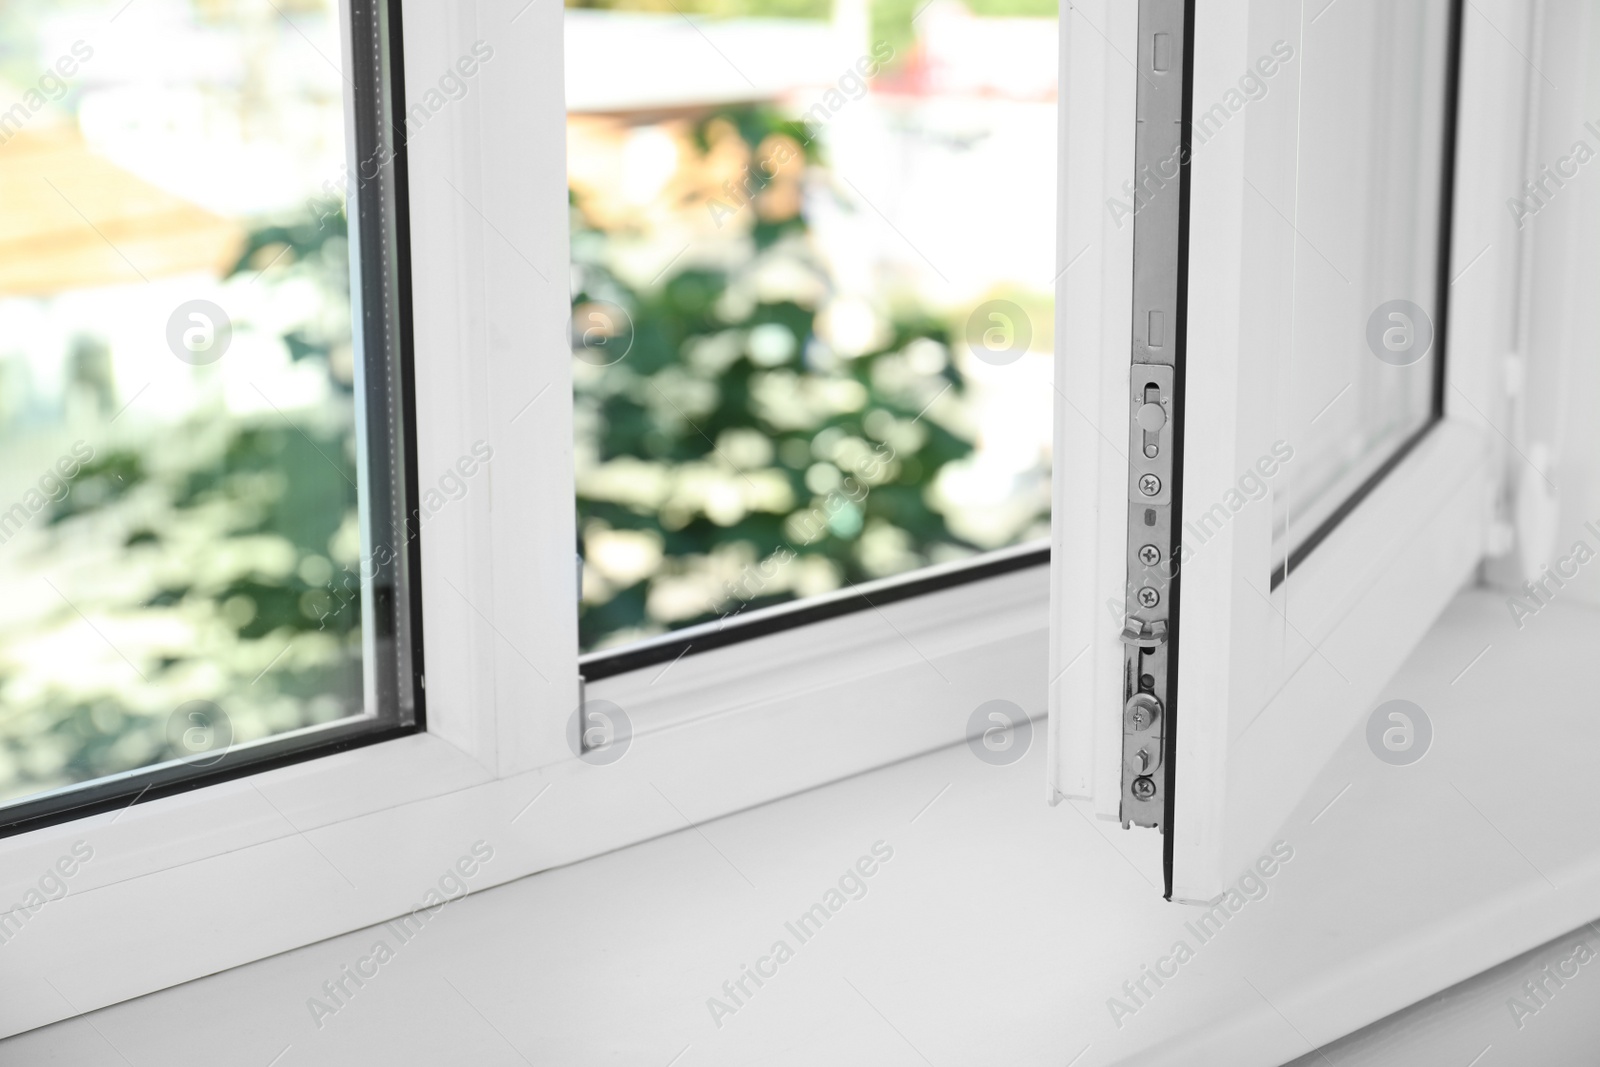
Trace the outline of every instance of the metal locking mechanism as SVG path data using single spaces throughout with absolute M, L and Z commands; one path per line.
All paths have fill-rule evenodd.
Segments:
M 1122 820 L 1125 825 L 1162 826 L 1165 807 L 1161 777 L 1166 735 L 1163 699 L 1171 683 L 1168 664 L 1174 542 L 1171 504 L 1173 367 L 1153 364 L 1134 364 L 1131 373 L 1128 547 L 1124 652 L 1123 781 Z
M 1128 391 L 1128 499 L 1124 647 L 1121 819 L 1123 824 L 1165 828 L 1173 678 L 1171 656 L 1177 620 L 1173 613 L 1179 521 L 1176 479 L 1180 413 L 1176 389 L 1182 348 L 1182 243 L 1188 163 L 1184 126 L 1186 7 L 1184 0 L 1139 0 L 1138 82 L 1136 108 L 1133 243 L 1133 316 Z

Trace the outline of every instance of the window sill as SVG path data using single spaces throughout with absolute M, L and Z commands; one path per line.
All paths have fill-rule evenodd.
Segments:
M 1536 666 L 1555 652 L 1579 661 L 1600 637 L 1600 611 L 1555 603 L 1516 632 L 1501 598 L 1473 590 L 1460 595 L 1383 694 L 1415 700 L 1434 717 L 1434 750 L 1409 768 L 1379 763 L 1353 732 L 1278 835 L 1295 853 L 1267 881 L 1267 896 L 1246 904 L 1203 944 L 1191 930 L 1201 911 L 1159 901 L 1159 837 L 1093 821 L 1080 803 L 1042 804 L 1044 746 L 1037 736 L 1025 760 L 1008 767 L 988 766 L 961 744 L 452 903 L 318 1029 L 306 1002 L 386 933 L 362 930 L 162 993 L 12 1040 L 0 1058 L 103 1057 L 107 1041 L 136 1062 L 209 1063 L 223 1046 L 242 1062 L 270 1062 L 291 1046 L 294 1064 L 507 1057 L 507 1041 L 528 1058 L 576 1063 L 619 1054 L 644 1062 L 717 1063 L 916 1062 L 908 1043 L 934 1062 L 1250 1064 L 1279 1064 L 1507 959 L 1600 914 L 1600 866 L 1569 835 L 1600 822 L 1600 801 L 1579 777 L 1549 775 L 1542 734 L 1506 735 L 1507 709 L 1542 708 L 1578 751 L 1600 741 L 1600 723 L 1569 701 L 1551 711 L 1538 687 L 1563 684 Z M 803 944 L 786 928 L 880 840 L 895 851 L 853 899 Z M 795 952 L 718 1027 L 706 1001 L 785 939 Z M 527 839 L 555 833 L 563 812 L 556 805 L 523 819 L 516 835 L 487 822 L 476 829 L 512 865 Z M 1124 989 L 1182 939 L 1195 954 L 1137 1006 Z M 35 972 L 71 992 L 67 977 L 43 961 Z M 1115 1025 L 1107 1001 L 1115 996 L 1134 1009 Z M 1509 1017 L 1481 1023 L 1510 1031 Z
M 959 742 L 967 736 L 971 712 L 987 700 L 1005 699 L 1041 719 L 1044 711 L 1048 580 L 1043 566 L 1031 567 L 687 657 L 664 676 L 659 666 L 608 678 L 591 687 L 589 697 L 626 701 L 637 730 L 624 759 L 597 767 L 568 756 L 532 771 L 497 778 L 468 754 L 433 733 L 367 747 L 0 841 L 0 909 L 22 901 L 33 882 L 81 838 L 96 855 L 73 876 L 66 896 L 37 911 L 0 949 L 0 985 L 19 992 L 0 1001 L 0 1035 L 17 1033 L 378 923 L 409 910 L 433 881 L 476 839 L 491 842 L 499 857 L 475 883 L 477 889 L 576 862 Z M 542 721 L 543 704 L 519 702 L 514 712 L 560 739 L 570 705 Z M 204 937 L 196 937 L 196 901 L 228 903 L 206 913 Z M 33 979 L 50 974 L 62 993 Z

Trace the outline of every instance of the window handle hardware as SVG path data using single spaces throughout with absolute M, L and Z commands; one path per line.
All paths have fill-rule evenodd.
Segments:
M 1167 639 L 1167 623 L 1164 619 L 1150 622 L 1132 616 L 1126 622 L 1121 638 L 1124 644 L 1142 647 L 1154 647 L 1164 644 Z

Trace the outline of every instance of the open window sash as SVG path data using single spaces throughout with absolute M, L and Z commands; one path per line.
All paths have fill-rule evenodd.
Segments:
M 1330 755 L 1490 549 L 1504 442 L 1487 417 L 1501 405 L 1499 360 L 1513 345 L 1518 240 L 1504 193 L 1518 187 L 1528 90 L 1525 66 L 1488 23 L 1446 0 L 1401 14 L 1369 0 L 1346 0 L 1330 12 L 1279 4 L 1080 3 L 1063 22 L 1062 158 L 1052 599 L 1050 796 L 1090 799 L 1098 816 L 1129 823 L 1129 733 L 1139 681 L 1125 650 L 1138 625 L 1143 578 L 1130 577 L 1130 497 L 1142 439 L 1129 430 L 1145 368 L 1132 372 L 1149 315 L 1138 290 L 1136 226 L 1159 197 L 1187 197 L 1177 240 L 1185 261 L 1177 378 L 1176 575 L 1155 600 L 1176 603 L 1166 647 L 1174 665 L 1170 690 L 1162 690 L 1161 812 L 1168 895 L 1176 900 L 1211 901 L 1264 846 Z M 1159 59 L 1188 63 L 1182 177 L 1151 167 L 1135 145 Z M 1500 4 L 1487 14 L 1514 39 L 1527 32 L 1526 14 Z M 1174 8 L 1184 37 L 1156 43 L 1162 8 Z M 1406 344 L 1425 348 L 1409 365 Z M 1404 158 L 1409 173 L 1384 170 Z

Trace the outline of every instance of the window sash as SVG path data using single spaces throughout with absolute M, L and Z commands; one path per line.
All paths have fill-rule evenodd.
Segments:
M 1209 899 L 1246 862 L 1260 832 L 1287 812 L 1326 755 L 1483 555 L 1492 516 L 1487 504 L 1498 467 L 1498 437 L 1480 412 L 1496 410 L 1498 382 L 1491 370 L 1504 349 L 1515 310 L 1515 237 L 1504 209 L 1504 189 L 1515 187 L 1526 75 L 1495 52 L 1493 31 L 1468 19 L 1463 44 L 1458 154 L 1449 279 L 1465 278 L 1450 305 L 1443 417 L 1275 591 L 1266 587 L 1273 565 L 1270 509 L 1258 503 L 1241 509 L 1183 564 L 1174 827 L 1169 828 L 1174 899 Z M 1067 52 L 1062 248 L 1083 258 L 1058 284 L 1058 409 L 1051 650 L 1051 789 L 1059 796 L 1089 798 L 1102 818 L 1119 818 L 1121 801 L 1123 664 L 1121 603 L 1126 581 L 1126 462 L 1116 442 L 1125 439 L 1131 307 L 1131 226 L 1118 227 L 1105 209 L 1131 177 L 1137 77 L 1124 59 L 1137 44 L 1137 11 L 1121 4 L 1075 7 Z M 1183 513 L 1201 515 L 1228 494 L 1276 440 L 1274 350 L 1258 314 L 1261 289 L 1281 284 L 1268 226 L 1284 227 L 1244 184 L 1294 132 L 1292 84 L 1287 98 L 1254 102 L 1192 158 Z M 1296 40 L 1300 11 L 1246 7 L 1210 10 L 1196 22 L 1194 99 L 1219 98 L 1278 38 Z M 1471 273 L 1461 270 L 1487 247 Z
M 361 572 L 364 714 L 82 782 L 0 805 L 0 838 L 78 819 L 354 747 L 394 739 L 423 728 L 420 590 L 415 582 L 420 563 L 415 465 L 406 154 L 403 116 L 395 116 L 393 102 L 405 96 L 398 6 L 383 0 L 351 0 L 339 8 L 350 90 L 345 97 L 347 174 L 343 183 L 348 215 L 352 343 L 355 353 L 355 399 Z

